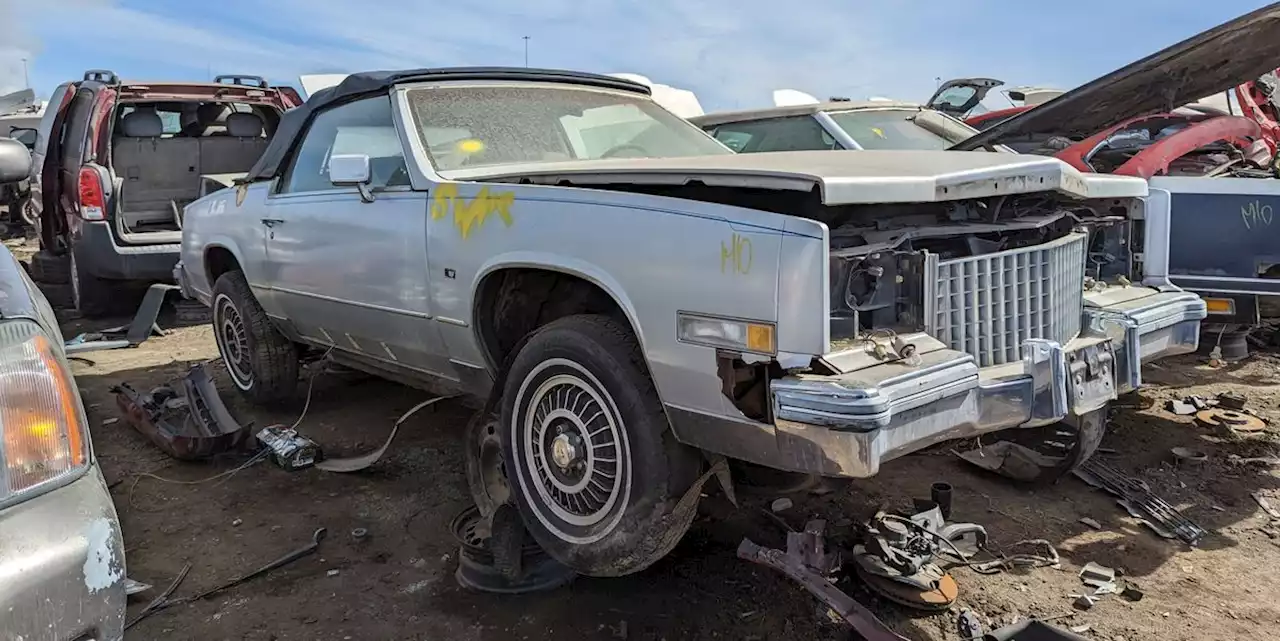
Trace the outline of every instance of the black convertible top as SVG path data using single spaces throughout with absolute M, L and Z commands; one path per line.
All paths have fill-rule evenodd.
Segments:
M 245 182 L 271 179 L 277 175 L 314 113 L 331 106 L 387 92 L 393 85 L 420 80 L 440 81 L 453 80 L 503 80 L 569 83 L 628 91 L 648 95 L 652 92 L 647 86 L 627 80 L 603 75 L 572 71 L 515 67 L 456 67 L 448 68 L 361 72 L 347 76 L 340 84 L 316 92 L 302 105 L 288 111 L 282 116 L 276 131 L 266 150 L 244 179 Z

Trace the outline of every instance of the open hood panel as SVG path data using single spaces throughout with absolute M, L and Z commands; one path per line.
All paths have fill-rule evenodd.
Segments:
M 1050 134 L 1086 136 L 1138 116 L 1169 111 L 1205 96 L 1224 91 L 1275 69 L 1280 59 L 1280 3 L 1274 3 L 1202 33 L 1088 83 L 993 127 L 952 147 L 958 150 L 972 150 L 1024 134 Z
M 1061 161 L 1048 157 L 999 153 L 962 154 L 944 151 L 894 151 L 798 151 L 667 158 L 617 159 L 535 163 L 472 168 L 440 172 L 447 179 L 465 181 L 528 182 L 553 185 L 568 184 L 585 188 L 615 184 L 681 185 L 695 182 L 716 186 L 802 191 L 818 190 L 824 205 L 936 202 L 1012 194 L 1053 191 L 1079 198 L 1113 198 L 1146 196 L 1145 180 L 1110 176 L 1086 176 Z

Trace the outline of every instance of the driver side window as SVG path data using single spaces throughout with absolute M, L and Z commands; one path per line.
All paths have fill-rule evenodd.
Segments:
M 299 193 L 329 191 L 344 189 L 331 184 L 328 173 L 329 158 L 335 154 L 366 154 L 370 159 L 371 189 L 410 185 L 405 158 L 399 137 L 394 126 L 389 96 L 378 96 L 341 105 L 318 113 L 313 119 L 279 184 L 278 193 Z

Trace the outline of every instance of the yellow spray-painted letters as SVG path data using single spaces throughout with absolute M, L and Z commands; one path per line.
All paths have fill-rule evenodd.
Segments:
M 750 239 L 734 232 L 728 244 L 722 241 L 721 246 L 721 269 L 722 273 L 748 274 L 751 269 L 754 257 L 753 247 Z
M 514 198 L 514 193 L 509 191 L 491 193 L 488 187 L 482 187 L 476 195 L 469 200 L 459 196 L 457 184 L 446 183 L 436 186 L 431 207 L 431 219 L 439 219 L 451 214 L 462 238 L 466 239 L 474 228 L 482 227 L 489 216 L 495 214 L 502 219 L 505 226 L 510 226 L 514 223 L 510 211 Z

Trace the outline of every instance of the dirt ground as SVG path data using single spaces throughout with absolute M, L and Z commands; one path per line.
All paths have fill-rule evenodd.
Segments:
M 779 494 L 741 490 L 737 510 L 716 490 L 709 490 L 693 528 L 670 556 L 641 574 L 619 579 L 582 579 L 554 592 L 521 596 L 495 596 L 464 591 L 453 580 L 458 551 L 449 531 L 450 520 L 468 504 L 459 444 L 468 413 L 450 401 L 410 418 L 386 457 L 365 473 L 288 472 L 264 462 L 217 481 L 198 482 L 243 463 L 244 457 L 205 463 L 173 463 L 122 420 L 109 388 L 124 381 L 143 391 L 182 374 L 188 366 L 217 356 L 210 328 L 180 328 L 133 349 L 88 354 L 95 364 L 72 363 L 88 410 L 96 450 L 124 525 L 129 576 L 157 586 L 130 607 L 133 614 L 190 562 L 193 569 L 176 594 L 192 594 L 257 567 L 306 542 L 318 526 L 330 533 L 317 554 L 209 599 L 159 612 L 129 631 L 129 639 L 375 640 L 675 639 L 849 639 L 849 631 L 830 622 L 815 600 L 783 576 L 736 559 L 734 550 L 743 537 L 780 548 L 785 535 L 762 511 Z M 1280 543 L 1262 531 L 1269 521 L 1250 495 L 1261 490 L 1280 507 L 1280 469 L 1234 463 L 1228 456 L 1276 456 L 1275 437 L 1228 440 L 1164 410 L 1165 399 L 1238 390 L 1263 417 L 1280 420 L 1280 357 L 1260 355 L 1241 365 L 1213 370 L 1193 356 L 1148 368 L 1147 408 L 1118 409 L 1100 457 L 1133 475 L 1212 533 L 1195 549 L 1157 537 L 1100 492 L 1071 477 L 1049 488 L 1029 489 L 980 472 L 955 458 L 949 444 L 887 464 L 878 478 L 850 483 L 829 494 L 799 493 L 783 517 L 798 528 L 809 517 L 827 518 L 839 536 L 880 507 L 905 509 L 936 480 L 955 486 L 953 521 L 978 522 L 1003 548 L 1023 539 L 1048 539 L 1062 555 L 1062 567 L 986 576 L 957 568 L 961 596 L 955 608 L 972 608 L 990 628 L 1019 617 L 1054 617 L 1060 627 L 1089 626 L 1085 638 L 1114 640 L 1269 639 L 1280 624 L 1273 569 L 1280 565 Z M 334 456 L 365 451 L 382 442 L 396 417 L 425 397 L 419 392 L 381 380 L 321 374 L 300 429 Z M 956 640 L 955 613 L 920 615 L 871 595 L 851 580 L 841 585 L 901 633 L 918 641 Z M 1073 611 L 1071 595 L 1083 591 L 1076 573 L 1089 560 L 1121 569 L 1146 592 L 1138 603 L 1107 596 L 1089 612 Z M 302 403 L 264 410 L 242 403 L 215 362 L 223 397 L 242 424 L 293 423 Z M 1167 453 L 1176 445 L 1207 451 L 1208 462 L 1175 466 Z M 63 326 L 69 340 L 89 325 L 73 321 Z M 367 527 L 369 538 L 357 543 L 349 533 Z M 1079 522 L 1083 516 L 1100 522 L 1101 531 Z

